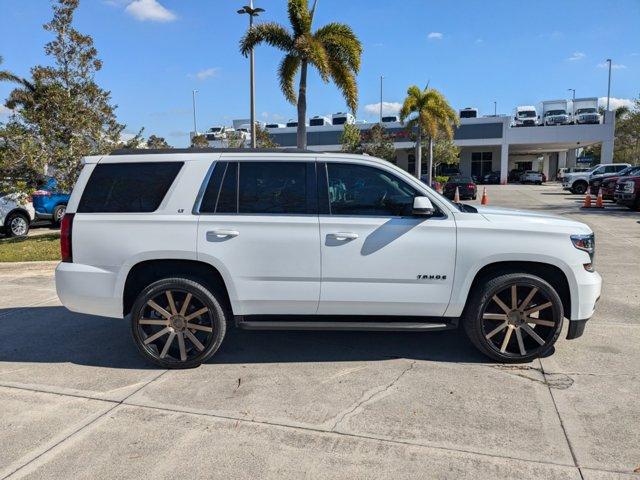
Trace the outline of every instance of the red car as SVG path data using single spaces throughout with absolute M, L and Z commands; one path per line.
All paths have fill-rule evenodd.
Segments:
M 617 181 L 614 196 L 616 202 L 621 205 L 624 205 L 634 210 L 640 210 L 640 176 L 632 176 L 628 177 L 622 177 Z
M 471 199 L 475 200 L 477 196 L 477 186 L 470 177 L 464 177 L 459 176 L 455 177 L 451 177 L 444 186 L 443 195 L 449 199 L 453 200 L 455 196 L 455 190 L 458 189 L 460 199 Z
M 589 182 L 591 195 L 597 195 L 600 188 L 602 188 L 603 195 L 603 199 L 608 200 L 614 200 L 614 195 L 617 181 L 623 177 L 640 175 L 640 166 L 631 166 L 622 170 L 615 175 L 606 176 L 600 175 L 594 176 Z

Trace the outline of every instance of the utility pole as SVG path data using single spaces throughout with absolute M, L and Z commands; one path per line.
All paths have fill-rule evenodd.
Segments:
M 607 101 L 606 110 L 610 112 L 610 101 L 611 81 L 612 59 L 607 59 L 606 61 L 608 64 L 608 82 L 607 97 Z
M 254 52 L 251 48 L 250 55 L 250 111 L 251 133 L 251 147 L 255 149 L 256 147 L 256 135 L 255 112 L 255 89 L 254 66 Z M 244 7 L 236 12 L 239 14 L 249 14 L 249 30 L 253 29 L 253 18 L 266 10 L 259 8 L 254 8 L 253 4 L 253 0 L 250 0 L 250 4 L 243 6 Z
M 494 117 L 497 117 L 497 101 L 492 102 L 494 103 Z
M 382 124 L 383 108 L 383 80 L 384 78 L 381 74 L 380 79 L 380 109 L 379 107 L 380 114 L 379 123 Z
M 573 88 L 569 88 L 568 91 L 572 91 L 572 122 L 575 115 L 575 94 L 576 90 Z
M 197 90 L 192 90 L 192 96 L 193 112 L 193 116 L 194 136 L 198 134 L 196 116 L 196 96 Z

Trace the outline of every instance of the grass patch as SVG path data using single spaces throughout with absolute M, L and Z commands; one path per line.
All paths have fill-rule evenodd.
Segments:
M 46 261 L 51 261 L 60 260 L 60 233 L 52 233 L 26 237 L 4 239 L 0 240 L 0 262 Z

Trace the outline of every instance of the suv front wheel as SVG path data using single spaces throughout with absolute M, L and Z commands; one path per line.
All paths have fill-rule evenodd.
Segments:
M 472 343 L 484 354 L 495 360 L 508 363 L 526 362 L 546 355 L 552 348 L 560 334 L 563 320 L 563 308 L 561 300 L 554 288 L 546 281 L 533 275 L 522 273 L 511 273 L 497 276 L 482 285 L 472 294 L 463 319 L 464 328 Z
M 136 300 L 131 312 L 131 324 L 133 337 L 137 347 L 144 356 L 154 363 L 164 368 L 190 368 L 197 367 L 215 354 L 221 344 L 226 332 L 227 315 L 223 307 L 224 301 L 221 295 L 210 290 L 199 282 L 185 278 L 170 278 L 157 281 L 143 290 Z
M 585 193 L 587 191 L 588 187 L 588 186 L 587 182 L 581 181 L 577 181 L 579 182 L 575 182 L 571 189 L 572 193 L 581 195 Z

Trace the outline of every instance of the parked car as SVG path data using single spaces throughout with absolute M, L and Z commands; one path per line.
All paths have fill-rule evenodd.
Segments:
M 520 183 L 531 183 L 539 185 L 543 183 L 543 174 L 540 172 L 532 170 L 527 170 L 521 174 L 520 179 Z
M 31 224 L 35 217 L 35 211 L 31 201 L 22 200 L 21 195 L 17 194 L 8 194 L 0 193 L 0 229 L 7 237 L 13 237 L 24 236 L 28 234 Z
M 565 174 L 563 181 L 563 189 L 569 191 L 574 194 L 584 194 L 587 190 L 589 185 L 589 181 L 592 177 L 597 175 L 610 176 L 615 175 L 630 165 L 626 163 L 615 163 L 611 164 L 600 164 L 593 167 L 589 170 L 585 172 L 578 172 L 569 174 Z
M 36 221 L 49 221 L 56 226 L 59 225 L 65 213 L 67 204 L 69 200 L 70 194 L 57 191 L 57 181 L 52 177 L 48 177 L 43 186 L 32 194 L 33 203 L 36 213 Z
M 99 157 L 87 157 L 64 216 L 61 231 L 62 262 L 56 268 L 56 290 L 63 304 L 72 311 L 110 317 L 129 317 L 134 341 L 143 356 L 166 368 L 196 367 L 216 353 L 230 323 L 245 329 L 423 331 L 454 329 L 460 324 L 475 346 L 484 354 L 499 362 L 525 362 L 549 354 L 561 333 L 565 316 L 569 322 L 567 339 L 580 337 L 601 293 L 601 278 L 593 269 L 594 235 L 590 227 L 577 221 L 545 214 L 452 203 L 406 172 L 382 159 L 338 153 L 265 151 L 195 153 L 185 148 L 161 153 L 125 152 Z
M 512 169 L 508 174 L 508 183 L 517 182 L 520 180 L 520 176 L 524 173 L 524 170 L 518 169 Z
M 455 176 L 457 177 L 451 177 L 445 184 L 443 190 L 443 195 L 450 199 L 454 199 L 456 188 L 458 189 L 460 199 L 471 199 L 475 200 L 477 196 L 477 186 L 471 177 Z
M 617 181 L 620 177 L 640 175 L 640 166 L 631 166 L 622 170 L 616 175 L 607 176 L 599 175 L 592 176 L 589 181 L 590 193 L 593 195 L 597 195 L 601 187 L 602 188 L 603 194 L 603 199 L 612 200 L 614 199 L 615 186 Z
M 483 183 L 486 184 L 500 184 L 500 176 L 501 172 L 499 171 L 493 171 L 483 176 Z
M 558 180 L 562 181 L 564 178 L 566 174 L 571 173 L 584 172 L 588 171 L 591 167 L 563 167 L 558 170 L 557 176 Z
M 618 180 L 616 184 L 616 189 L 614 195 L 615 200 L 618 204 L 626 206 L 634 210 L 640 210 L 640 176 L 635 176 L 623 177 Z

